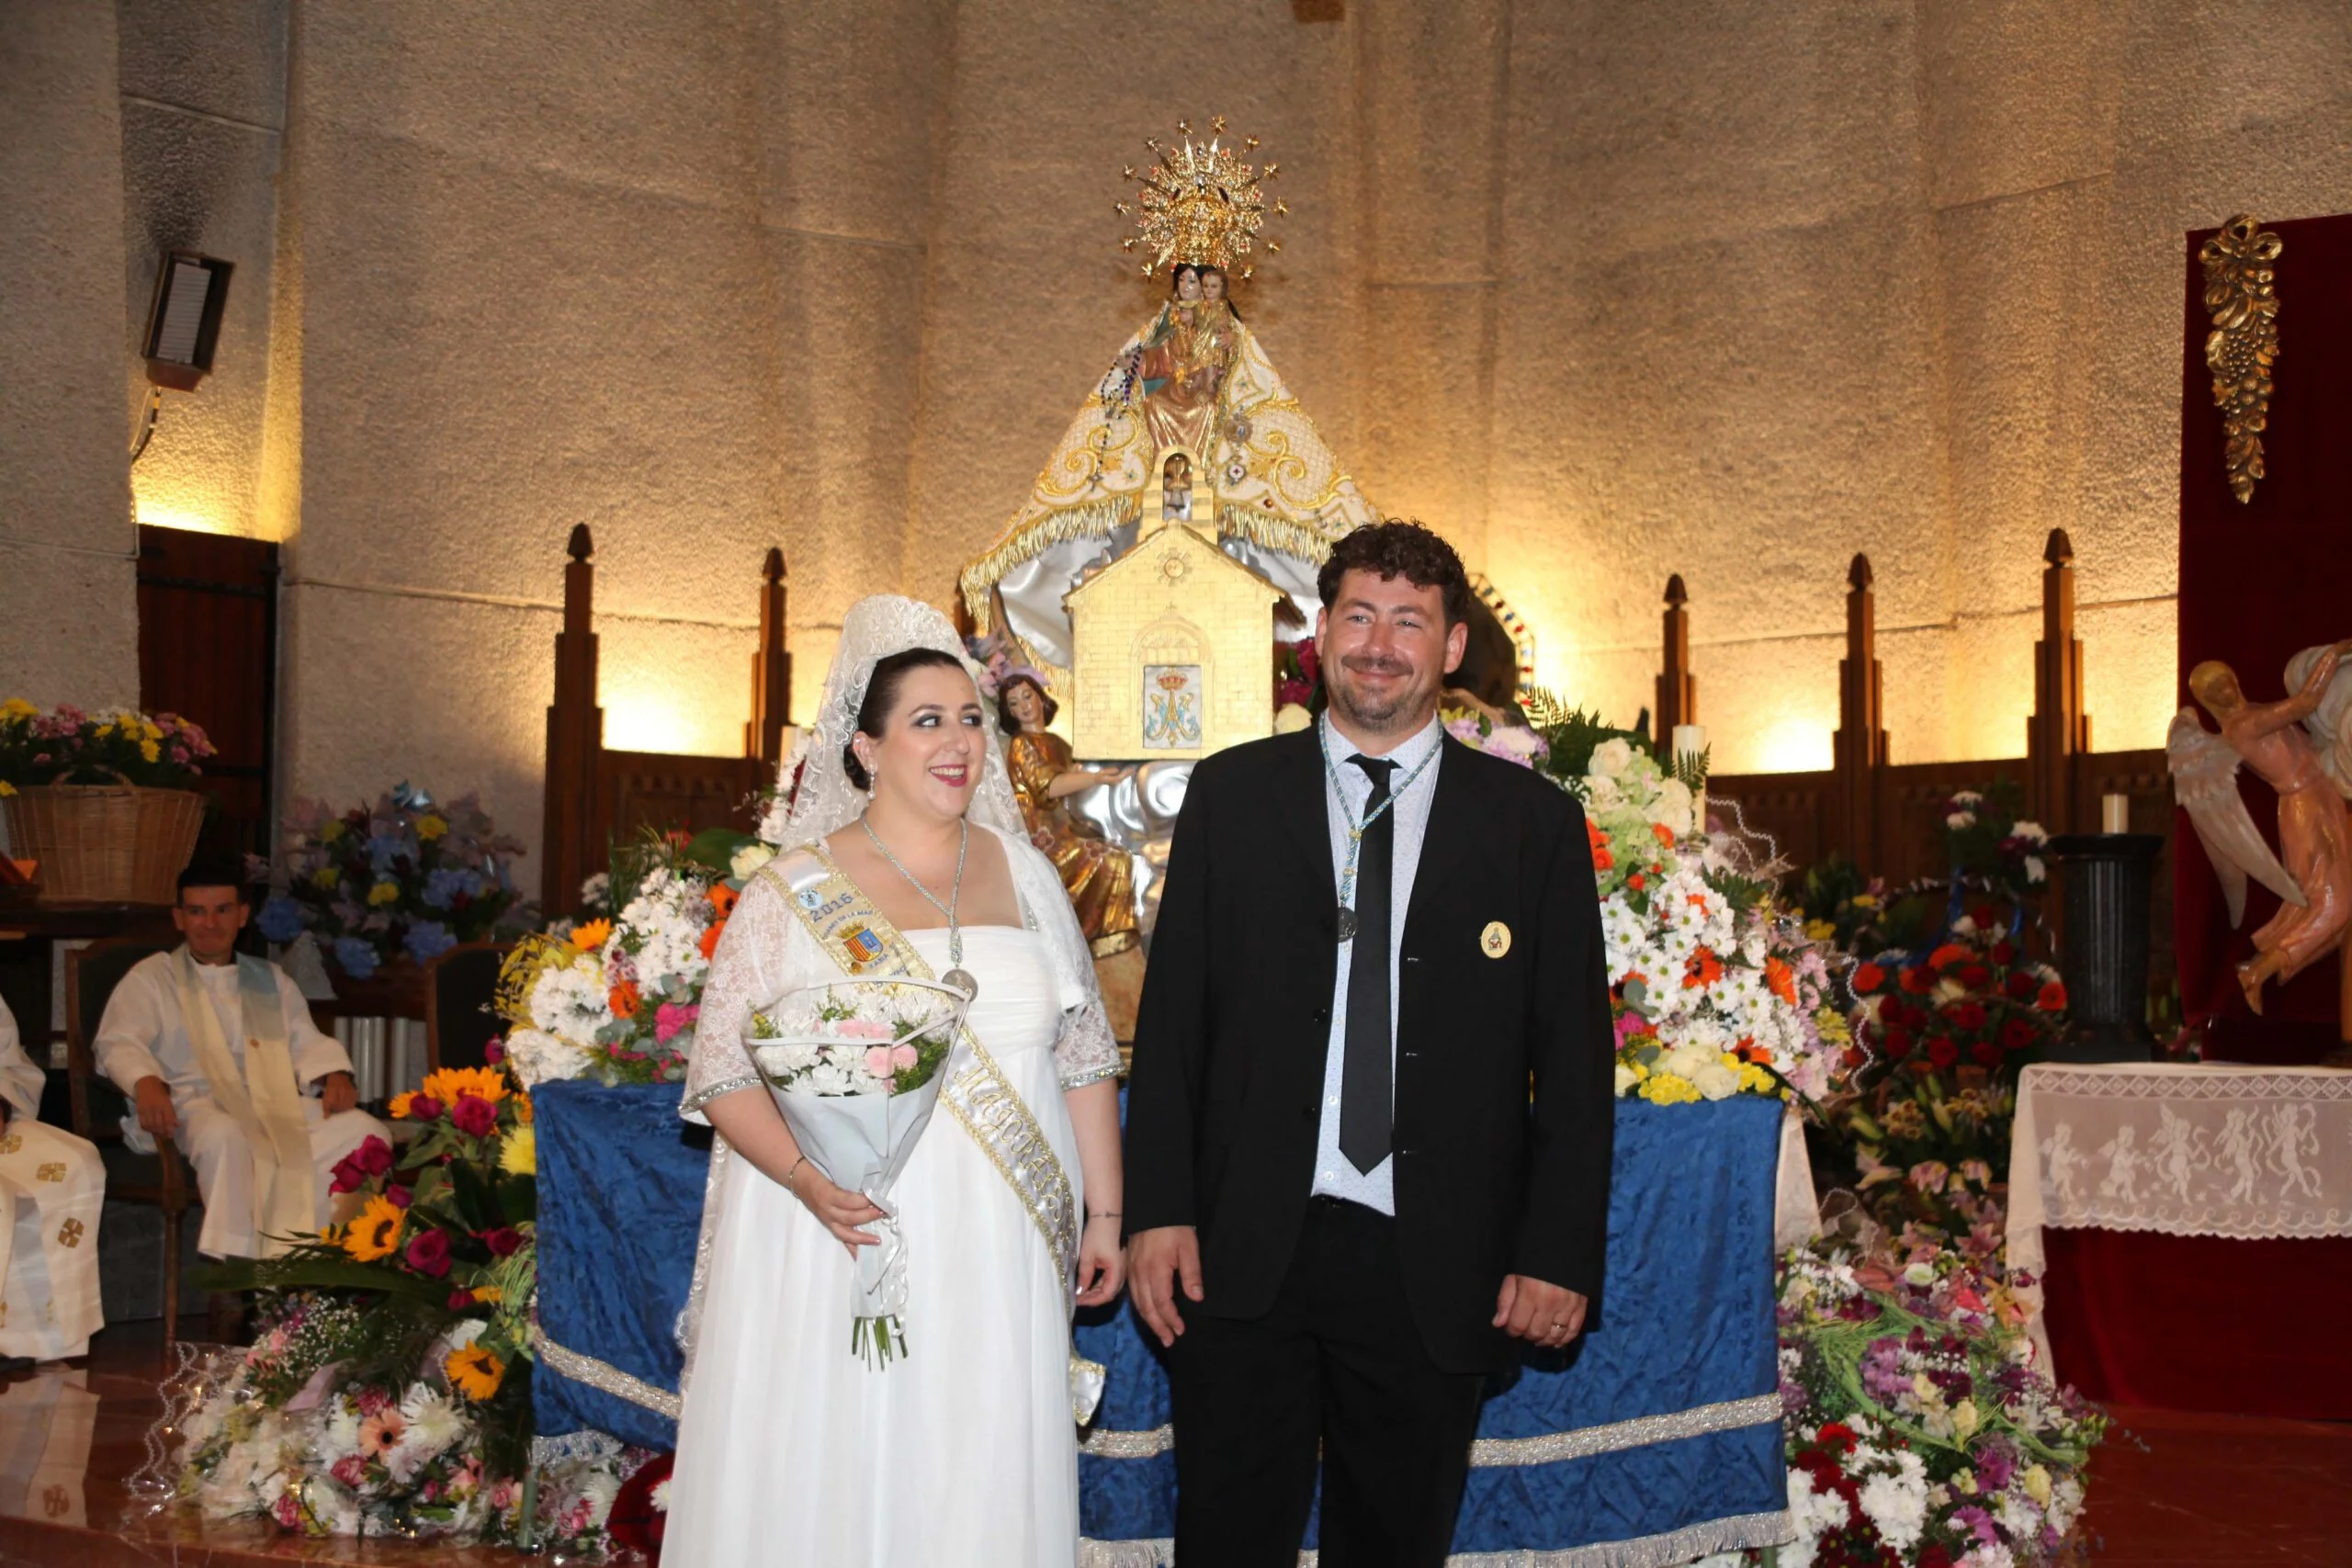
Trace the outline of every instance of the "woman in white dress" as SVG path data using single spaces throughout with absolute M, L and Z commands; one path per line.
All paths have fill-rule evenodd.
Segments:
M 852 607 L 786 820 L 786 851 L 746 887 L 717 951 L 704 995 L 683 1110 L 718 1129 L 687 1327 L 688 1366 L 663 1556 L 672 1568 L 1070 1568 L 1079 1539 L 1070 1310 L 1112 1300 L 1121 1286 L 1116 1055 L 1083 938 L 1051 863 L 1027 842 L 988 714 L 946 617 L 914 601 L 878 595 Z M 882 1212 L 804 1158 L 742 1043 L 752 1011 L 792 989 L 842 979 L 873 929 L 912 975 L 963 972 L 977 988 L 940 1103 L 889 1196 L 907 1249 L 906 1356 L 876 1371 L 850 1348 L 853 1256 Z M 853 942 L 839 945 L 816 917 L 861 899 Z

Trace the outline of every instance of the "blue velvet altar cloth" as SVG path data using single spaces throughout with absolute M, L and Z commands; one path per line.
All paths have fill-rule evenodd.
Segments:
M 665 1391 L 677 1391 L 683 1359 L 673 1333 L 690 1285 L 709 1156 L 710 1134 L 678 1118 L 683 1085 L 615 1087 L 560 1081 L 543 1084 L 533 1095 L 537 1160 L 538 1320 L 545 1337 Z M 547 1437 L 594 1428 L 656 1450 L 674 1447 L 675 1423 L 635 1404 L 553 1372 L 543 1358 L 534 1369 L 532 1390 L 537 1432 Z
M 1606 1283 L 1599 1315 L 1571 1358 L 1535 1353 L 1488 1392 L 1480 1438 L 1531 1438 L 1770 1394 L 1777 1389 L 1772 1237 L 1780 1102 L 1741 1098 L 1671 1108 L 1619 1101 Z M 548 1339 L 670 1391 L 681 1367 L 673 1330 L 690 1280 L 708 1141 L 676 1120 L 677 1086 L 610 1089 L 559 1082 L 538 1090 L 539 1320 Z M 1543 1463 L 1487 1463 L 1473 1470 L 1457 1529 L 1456 1551 L 1549 1551 L 1651 1537 L 1786 1506 L 1781 1427 L 1771 1420 Z M 1138 1458 L 1080 1457 L 1082 1533 L 1094 1540 L 1163 1540 L 1173 1534 L 1174 1456 L 1165 1451 Z M 1165 1372 L 1125 1303 L 1081 1321 L 1078 1347 L 1110 1371 L 1094 1431 L 1144 1436 L 1170 1421 Z M 674 1444 L 674 1425 L 649 1411 L 554 1373 L 543 1361 L 533 1376 L 538 1431 L 549 1436 L 592 1427 L 654 1449 Z

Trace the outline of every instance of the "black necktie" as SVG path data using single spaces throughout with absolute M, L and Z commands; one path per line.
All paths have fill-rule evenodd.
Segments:
M 1352 895 L 1358 923 L 1351 957 L 1340 1131 L 1340 1148 L 1358 1171 L 1368 1173 L 1390 1156 L 1393 1109 L 1390 985 L 1390 928 L 1395 812 L 1379 808 L 1389 799 L 1389 776 L 1396 763 L 1358 754 L 1349 760 L 1372 781 L 1364 813 L 1370 820 L 1360 840 Z

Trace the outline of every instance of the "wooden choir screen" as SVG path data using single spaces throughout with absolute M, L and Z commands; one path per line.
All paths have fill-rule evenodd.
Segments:
M 575 525 L 569 540 L 561 629 L 556 639 L 556 691 L 548 711 L 541 901 L 551 917 L 577 912 L 581 883 L 607 865 L 611 847 L 648 826 L 695 830 L 720 826 L 752 829 L 754 795 L 771 780 L 781 759 L 789 719 L 790 656 L 786 649 L 786 568 L 780 549 L 767 551 L 761 583 L 758 645 L 752 662 L 752 702 L 741 756 L 703 756 L 620 750 L 604 746 L 594 618 L 593 541 L 586 525 Z
M 1830 770 L 1798 773 L 1713 775 L 1709 782 L 1710 807 L 1736 807 L 1746 826 L 1771 835 L 1786 860 L 1801 869 L 1838 852 L 1893 886 L 1949 872 L 1941 863 L 1943 803 L 1954 793 L 2005 775 L 2025 786 L 2029 812 L 2052 834 L 2098 830 L 2103 795 L 2129 795 L 2132 831 L 2171 835 L 2173 810 L 2164 750 L 2091 751 L 2091 717 L 2083 708 L 2083 645 L 2075 636 L 2074 550 L 2064 530 L 2052 529 L 2044 550 L 2041 637 L 2036 647 L 2036 698 L 2023 757 L 1895 764 L 1889 762 L 1881 667 L 1876 655 L 1873 572 L 1866 555 L 1854 556 L 1848 574 L 1846 653 L 1840 662 L 1839 715 Z M 1663 711 L 1668 693 L 1683 697 L 1680 722 L 1694 722 L 1696 682 L 1690 664 L 1688 595 L 1678 574 L 1668 584 L 1659 739 L 1668 738 Z M 2169 952 L 2169 907 L 2157 909 L 2154 926 L 2159 947 Z M 2169 843 L 2157 879 L 2159 903 L 2169 906 Z

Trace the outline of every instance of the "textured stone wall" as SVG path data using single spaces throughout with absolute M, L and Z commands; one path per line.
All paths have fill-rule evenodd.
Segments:
M 132 526 L 127 473 L 129 426 L 121 400 L 123 242 L 120 137 L 115 83 L 116 27 L 112 9 L 74 0 L 26 0 L 11 6 L 0 31 L 0 269 L 6 281 L 0 307 L 0 695 L 96 705 L 135 702 L 138 691 Z
M 616 745 L 718 751 L 740 744 L 760 554 L 787 551 L 799 714 L 809 713 L 842 608 L 876 588 L 947 600 L 956 568 L 995 536 L 1077 405 L 1156 297 L 1115 249 L 1117 169 L 1184 115 L 1262 138 L 1294 211 L 1240 309 L 1375 503 L 1441 525 L 1532 623 L 1544 682 L 1626 720 L 1651 699 L 1661 586 L 1677 570 L 1690 586 L 1702 712 L 1726 770 L 1826 762 L 1847 558 L 1867 549 L 1877 566 L 1890 727 L 1898 760 L 2021 752 L 2041 538 L 2064 525 L 2076 543 L 2095 739 L 2103 749 L 2154 744 L 2171 706 L 2181 235 L 2245 209 L 2273 219 L 2352 209 L 2352 11 L 2335 2 L 1721 4 L 1383 0 L 1204 6 L 1181 0 L 505 0 L 501 4 L 119 0 L 119 51 L 107 8 L 45 1 L 8 39 L 11 199 L 0 223 L 59 308 L 6 319 L 11 351 L 5 538 L 64 539 L 97 556 L 0 545 L 50 621 L 0 647 L 39 647 L 76 693 L 126 682 L 130 644 L 120 539 L 119 380 L 158 245 L 198 243 L 239 263 L 221 375 L 168 422 L 138 475 L 140 502 L 287 542 L 286 783 L 347 799 L 408 774 L 442 790 L 481 786 L 503 823 L 533 839 L 564 534 L 585 520 L 597 538 L 605 709 Z

